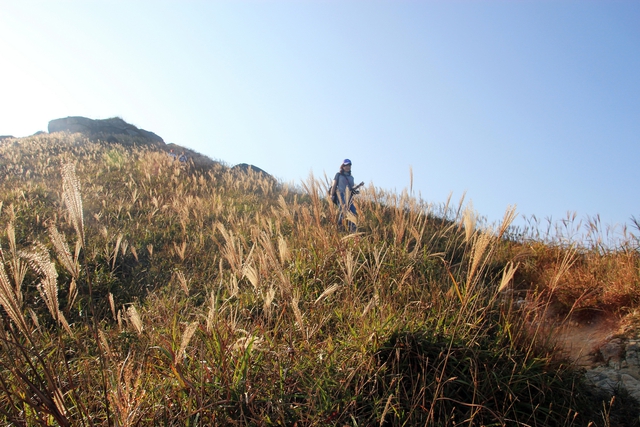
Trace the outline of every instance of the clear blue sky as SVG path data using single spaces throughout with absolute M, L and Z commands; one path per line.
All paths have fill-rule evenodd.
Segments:
M 508 205 L 516 205 L 520 215 L 559 219 L 574 211 L 581 218 L 600 214 L 603 224 L 620 224 L 640 215 L 640 19 L 640 1 L 158 1 L 58 1 L 0 0 L 0 135 L 26 136 L 47 128 L 48 120 L 77 115 L 97 119 L 117 116 L 170 142 L 185 146 L 228 164 L 252 163 L 286 182 L 298 183 L 312 173 L 333 175 L 344 157 L 352 159 L 355 179 L 398 192 L 409 186 L 412 167 L 414 192 L 429 202 L 443 203 L 451 192 L 456 202 L 465 191 L 474 208 L 491 222 L 500 219 Z

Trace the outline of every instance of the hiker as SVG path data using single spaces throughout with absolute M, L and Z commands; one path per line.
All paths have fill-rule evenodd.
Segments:
M 349 159 L 345 159 L 340 166 L 340 171 L 335 176 L 330 191 L 331 199 L 339 206 L 338 227 L 344 230 L 344 224 L 343 222 L 346 218 L 346 213 L 351 212 L 354 216 L 357 215 L 356 207 L 353 203 L 353 195 L 357 194 L 360 187 L 364 185 L 364 181 L 354 187 L 354 179 L 351 173 L 351 169 L 352 163 Z M 349 231 L 355 232 L 357 227 L 355 223 L 349 221 Z
M 169 157 L 173 160 L 176 160 L 177 156 L 173 149 L 170 149 L 169 154 L 168 152 Z
M 182 151 L 181 156 L 180 154 L 179 161 L 182 163 L 186 163 L 187 161 L 187 157 L 184 151 Z

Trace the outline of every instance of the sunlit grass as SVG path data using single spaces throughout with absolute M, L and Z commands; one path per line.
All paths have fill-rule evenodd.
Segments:
M 31 137 L 0 145 L 2 260 L 0 279 L 1 330 L 0 385 L 0 420 L 13 425 L 496 425 L 608 425 L 610 413 L 634 403 L 590 395 L 577 370 L 546 348 L 526 323 L 552 302 L 567 311 L 598 309 L 621 315 L 638 307 L 638 239 L 626 229 L 626 240 L 613 248 L 604 244 L 596 223 L 589 224 L 590 239 L 551 238 L 551 234 L 514 233 L 511 224 L 517 212 L 509 208 L 500 224 L 487 225 L 464 199 L 435 204 L 413 197 L 411 190 L 395 194 L 369 185 L 358 197 L 357 233 L 338 232 L 336 208 L 325 199 L 327 183 L 310 176 L 295 189 L 254 171 L 234 170 L 219 162 L 178 164 L 161 151 L 133 140 L 120 144 L 105 144 L 74 135 L 55 134 Z

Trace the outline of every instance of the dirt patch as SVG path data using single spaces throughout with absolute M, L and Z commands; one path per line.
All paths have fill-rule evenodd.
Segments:
M 580 318 L 583 316 L 572 316 L 560 324 L 556 324 L 552 335 L 554 343 L 561 352 L 566 355 L 579 366 L 586 367 L 591 367 L 601 362 L 598 350 L 620 331 L 620 319 L 610 316 L 602 315 L 598 315 L 588 319 Z

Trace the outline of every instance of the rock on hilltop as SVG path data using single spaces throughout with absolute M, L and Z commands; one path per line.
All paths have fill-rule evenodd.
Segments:
M 90 136 L 119 135 L 125 135 L 133 137 L 140 137 L 146 139 L 155 144 L 164 145 L 164 140 L 156 134 L 139 128 L 126 122 L 122 119 L 117 117 L 108 119 L 96 120 L 78 116 L 51 120 L 48 125 L 48 133 L 58 132 L 81 133 Z

